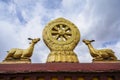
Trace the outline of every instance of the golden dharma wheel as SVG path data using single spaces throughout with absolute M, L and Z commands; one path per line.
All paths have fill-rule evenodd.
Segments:
M 70 54 L 74 54 L 73 50 L 79 41 L 80 39 L 80 33 L 76 26 L 74 24 L 67 20 L 63 18 L 59 18 L 57 19 L 56 19 L 52 21 L 46 25 L 44 30 L 43 31 L 43 37 L 44 41 L 48 47 L 51 51 L 51 52 L 48 57 L 48 60 L 51 56 L 52 58 L 56 58 L 59 57 L 54 55 L 59 55 L 60 58 L 60 55 L 65 54 L 63 55 L 67 54 L 65 55 Z M 57 60 L 51 59 L 53 60 L 50 59 L 50 60 L 47 61 L 49 62 L 57 62 L 55 61 Z M 58 63 L 58 61 L 61 62 L 61 60 L 59 60 L 57 61 Z

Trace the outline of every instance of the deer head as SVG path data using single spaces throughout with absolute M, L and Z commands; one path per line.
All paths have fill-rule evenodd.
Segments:
M 90 42 L 94 42 L 96 40 L 86 40 L 85 39 L 81 40 L 87 45 L 92 43 Z
M 41 40 L 39 39 L 41 38 L 37 38 L 31 39 L 33 38 L 28 38 L 28 40 L 32 40 L 33 41 L 29 43 L 31 44 L 32 43 L 36 43 Z

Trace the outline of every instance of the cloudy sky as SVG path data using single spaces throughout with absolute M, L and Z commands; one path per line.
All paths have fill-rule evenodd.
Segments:
M 40 36 L 41 40 L 37 45 L 36 43 L 35 47 L 34 52 L 32 57 L 31 58 L 33 63 L 42 63 L 46 62 L 46 59 L 50 51 L 48 49 L 43 41 L 42 34 L 42 32 L 46 24 L 50 21 L 60 17 L 64 17 L 72 22 L 77 26 L 80 31 L 81 36 L 80 41 L 78 45 L 74 50 L 78 56 L 80 62 L 82 63 L 87 62 L 91 62 L 92 58 L 89 53 L 87 46 L 82 42 L 82 39 L 87 39 L 91 40 L 92 39 L 97 40 L 92 44 L 96 49 L 108 48 L 112 49 L 115 53 L 119 60 L 120 58 L 120 0 L 0 0 L 0 62 L 2 62 L 2 61 L 7 54 L 6 50 L 7 51 L 13 48 L 21 48 L 26 49 L 29 45 L 29 41 L 26 39 L 29 37 L 35 38 Z

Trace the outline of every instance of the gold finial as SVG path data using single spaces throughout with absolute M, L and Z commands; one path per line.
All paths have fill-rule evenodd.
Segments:
M 47 62 L 79 62 L 77 56 L 73 50 L 76 46 L 78 43 L 80 39 L 80 33 L 76 26 L 74 24 L 67 20 L 63 18 L 60 18 L 56 19 L 52 21 L 46 25 L 44 30 L 43 31 L 43 37 L 44 41 L 48 47 L 51 51 L 49 55 L 48 54 Z
M 88 47 L 90 53 L 93 58 L 93 61 L 100 61 L 104 60 L 102 61 L 109 60 L 107 61 L 113 60 L 117 60 L 117 58 L 114 54 L 114 52 L 110 49 L 102 49 L 100 50 L 94 49 L 92 45 L 91 46 L 91 42 L 94 42 L 96 40 L 86 40 L 84 39 L 83 41 Z

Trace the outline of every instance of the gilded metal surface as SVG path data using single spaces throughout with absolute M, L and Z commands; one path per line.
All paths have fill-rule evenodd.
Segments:
M 23 59 L 21 60 L 28 59 L 29 60 L 33 53 L 35 43 L 36 44 L 39 40 L 40 42 L 40 38 L 37 38 L 33 39 L 29 38 L 27 39 L 31 40 L 30 46 L 26 49 L 12 48 L 12 49 L 8 51 L 8 54 L 5 59 L 5 60 L 9 61 L 10 60 L 14 61 L 12 60 L 19 60 Z
M 74 24 L 67 20 L 63 18 L 60 18 L 56 19 L 52 21 L 46 25 L 44 30 L 43 31 L 43 37 L 44 41 L 48 47 L 51 51 L 49 55 L 48 54 L 47 62 L 79 62 L 77 56 L 73 51 L 73 50 L 79 41 L 80 39 L 80 33 L 76 26 Z
M 31 59 L 11 59 L 7 60 L 3 60 L 1 64 L 20 64 L 27 63 L 27 64 L 31 63 Z
M 117 58 L 114 54 L 114 52 L 110 49 L 104 49 L 98 50 L 94 48 L 93 47 L 91 44 L 91 42 L 94 42 L 96 40 L 86 40 L 84 39 L 83 41 L 88 47 L 90 53 L 93 58 L 93 62 L 95 60 L 99 60 L 97 61 L 102 60 L 109 60 L 107 61 L 113 60 L 117 60 Z

